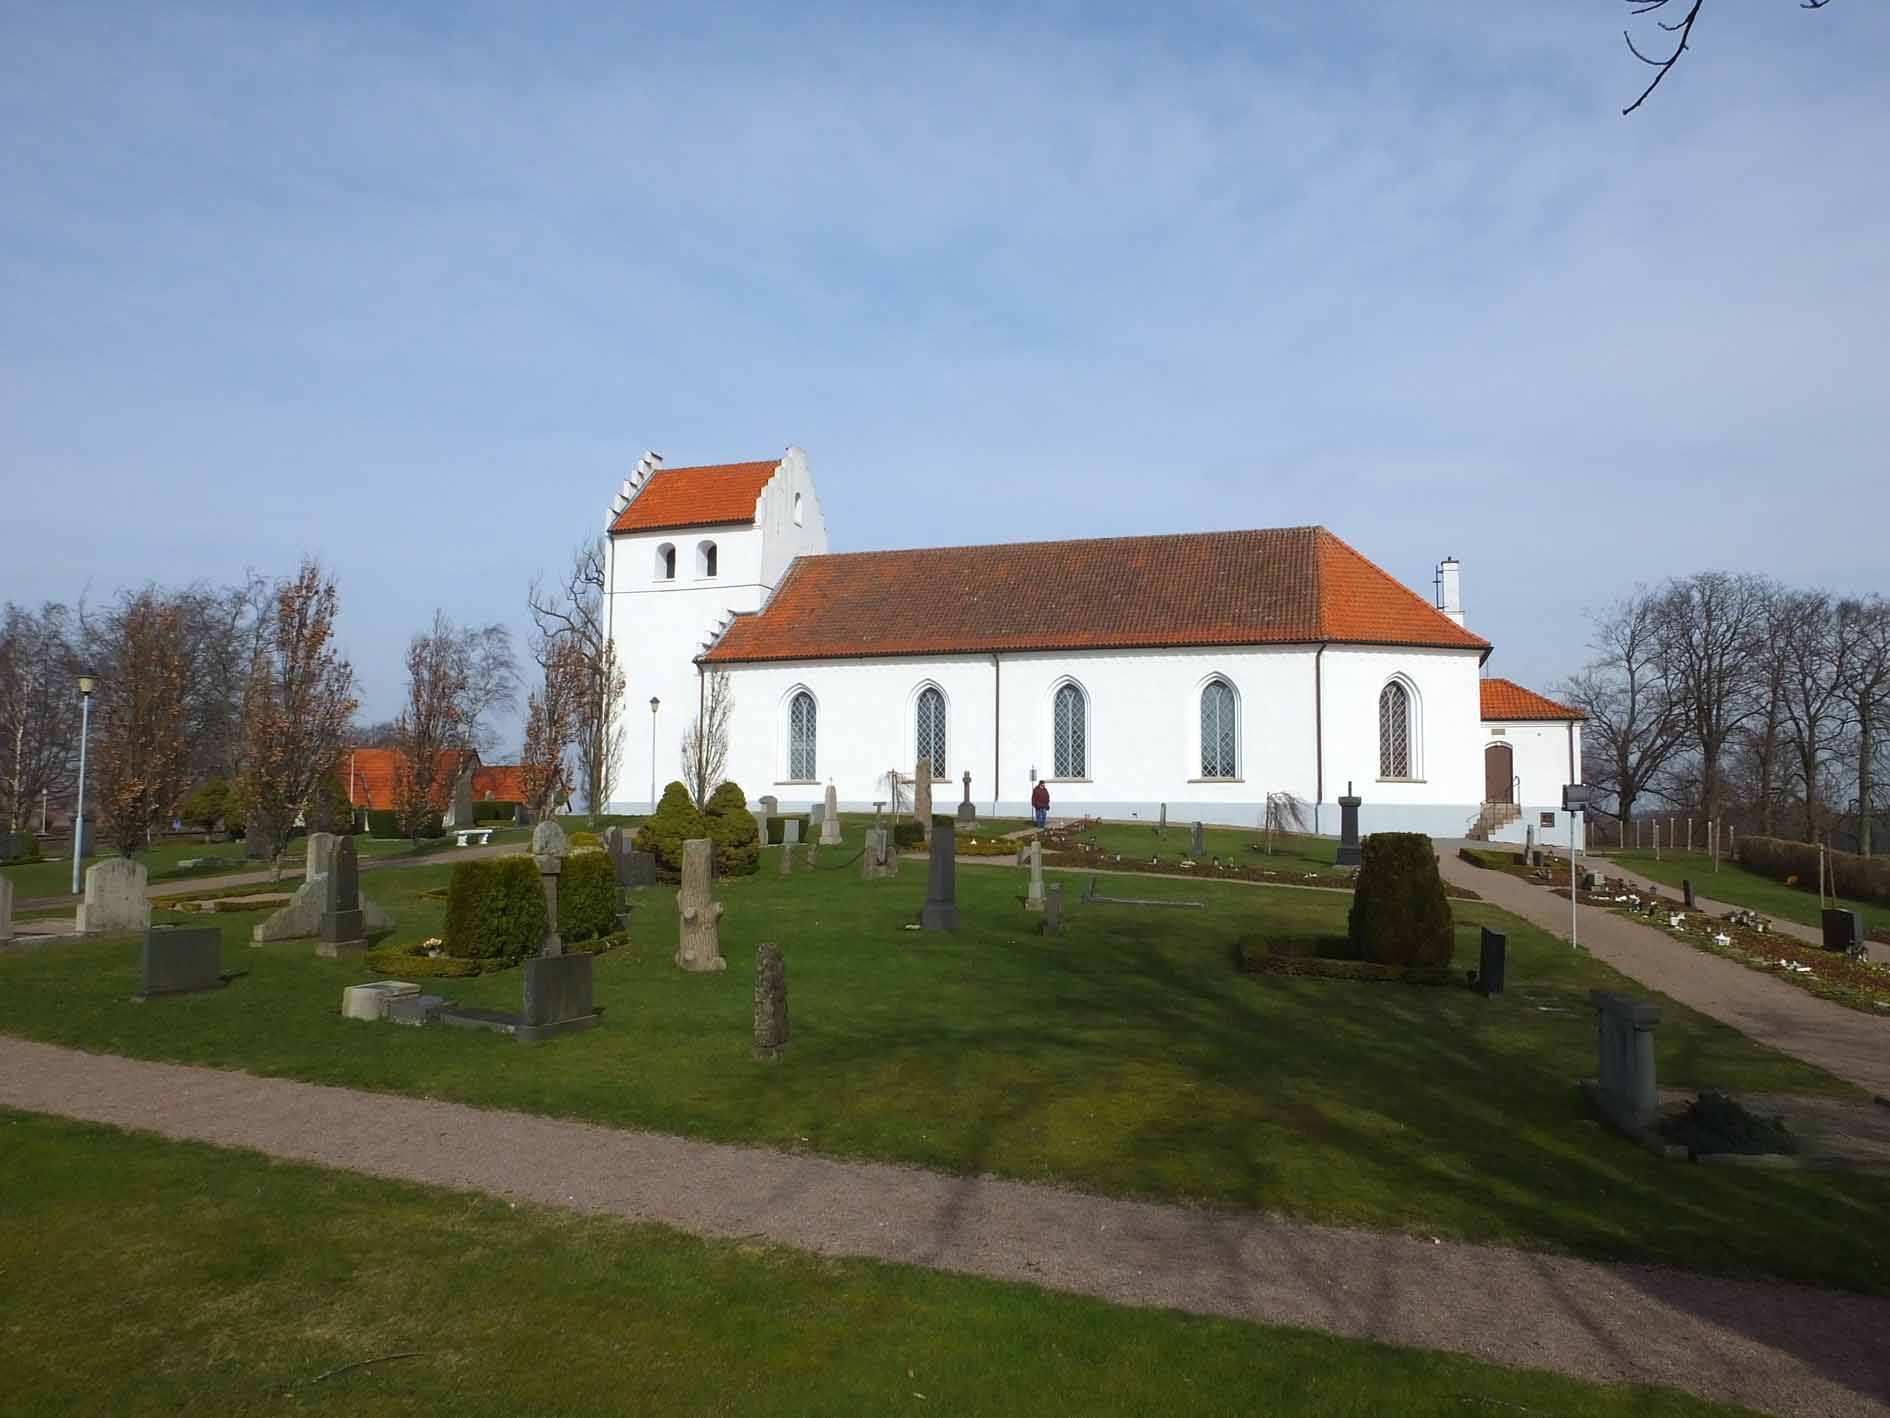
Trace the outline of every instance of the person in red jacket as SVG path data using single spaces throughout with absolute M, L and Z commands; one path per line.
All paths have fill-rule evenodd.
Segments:
M 1040 779 L 1032 792 L 1031 801 L 1036 826 L 1040 829 L 1046 828 L 1048 811 L 1050 804 L 1050 796 L 1046 783 Z

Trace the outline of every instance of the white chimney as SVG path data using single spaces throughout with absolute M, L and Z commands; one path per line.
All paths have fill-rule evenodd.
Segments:
M 1460 595 L 1460 563 L 1453 557 L 1447 556 L 1437 567 L 1437 607 L 1456 624 L 1463 627 L 1465 621 Z

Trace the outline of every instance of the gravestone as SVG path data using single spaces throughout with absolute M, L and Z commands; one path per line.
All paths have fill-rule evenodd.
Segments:
M 929 849 L 932 836 L 932 794 L 933 766 L 929 758 L 922 758 L 916 762 L 914 781 L 914 817 L 921 824 L 924 834 L 924 840 Z
M 1536 827 L 1531 824 L 1526 827 L 1525 843 L 1523 853 L 1525 860 L 1531 857 L 1535 850 L 1535 837 Z
M 630 889 L 632 884 L 629 878 L 629 857 L 631 850 L 629 835 L 619 826 L 613 826 L 606 829 L 602 839 L 604 848 L 612 864 L 614 878 L 620 891 Z
M 1477 992 L 1493 999 L 1503 993 L 1506 973 L 1506 934 L 1483 926 L 1480 939 L 1480 961 L 1476 984 Z
M 927 895 L 921 913 L 922 929 L 934 931 L 951 931 L 957 928 L 957 912 L 955 900 L 955 827 L 947 822 L 934 830 L 929 852 Z
M 754 998 L 752 1057 L 757 1061 L 774 1062 L 781 1058 L 789 1042 L 788 1000 L 784 957 L 778 944 L 764 942 L 757 947 Z
M 558 884 L 563 862 L 569 851 L 569 841 L 560 824 L 552 818 L 548 818 L 535 826 L 531 840 L 532 853 L 546 899 L 547 914 L 545 932 L 539 944 L 539 955 L 548 959 L 562 956 L 562 944 L 558 929 Z
M 1362 801 L 1352 792 L 1352 784 L 1348 782 L 1346 794 L 1338 799 L 1341 815 L 1340 843 L 1335 858 L 1336 865 L 1343 867 L 1356 867 L 1361 864 L 1362 856 L 1359 834 L 1358 811 Z
M 1054 935 L 1060 933 L 1062 921 L 1063 885 L 1060 881 L 1050 887 L 1044 898 L 1044 915 L 1043 930 L 1046 935 Z
M 594 1005 L 593 974 L 594 956 L 586 951 L 568 955 L 528 958 L 523 963 L 523 1007 L 513 1036 L 521 1042 L 535 1042 L 559 1033 L 588 1029 L 596 1024 L 602 1011 Z
M 1844 909 L 1824 909 L 1821 916 L 1823 948 L 1830 951 L 1855 952 L 1862 949 L 1864 936 L 1861 918 L 1858 912 Z
M 969 770 L 963 772 L 963 798 L 957 810 L 957 823 L 960 828 L 969 827 L 976 823 L 976 810 L 971 798 L 971 784 L 972 776 Z
M 1190 844 L 1190 856 L 1194 859 L 1198 860 L 1205 856 L 1205 842 L 1203 824 L 1196 820 L 1192 825 Z
M 331 869 L 337 844 L 340 839 L 336 834 L 325 832 L 313 832 L 308 835 L 305 844 L 304 881 L 327 873 Z
M 709 839 L 689 839 L 683 845 L 681 884 L 677 897 L 679 912 L 679 947 L 675 959 L 676 966 L 686 971 L 703 972 L 725 970 L 728 964 L 719 949 L 719 921 L 724 912 L 722 904 L 713 900 L 711 893 L 711 875 L 713 844 Z
M 417 997 L 420 992 L 419 986 L 412 982 L 393 980 L 382 980 L 344 988 L 340 1013 L 343 1018 L 374 1022 L 388 1018 L 392 1001 L 400 998 Z
M 11 940 L 13 935 L 11 918 L 14 889 L 10 878 L 0 876 L 0 945 Z
M 891 829 L 884 827 L 876 827 L 867 833 L 865 851 L 863 855 L 862 879 L 884 879 L 898 876 L 898 852 L 891 840 Z
M 1589 992 L 1597 1020 L 1597 1079 L 1584 1087 L 1607 1119 L 1630 1136 L 1644 1141 L 1659 1112 L 1653 1037 L 1660 1018 L 1659 1008 L 1620 993 L 1597 990 Z
M 779 875 L 785 877 L 792 874 L 793 856 L 793 843 L 785 842 L 781 845 L 778 869 Z
M 779 815 L 779 800 L 775 795 L 764 795 L 759 800 L 762 810 L 771 819 Z
M 751 814 L 755 821 L 759 842 L 766 844 L 768 840 L 770 817 L 765 810 L 756 809 Z
M 318 937 L 326 901 L 327 876 L 333 865 L 337 845 L 342 839 L 331 834 L 310 835 L 307 846 L 304 880 L 286 904 L 252 929 L 251 944 L 257 946 L 277 941 Z M 365 932 L 369 936 L 382 934 L 392 929 L 394 918 L 364 894 L 357 894 Z
M 323 907 L 319 924 L 317 955 L 334 958 L 341 950 L 360 948 L 365 945 L 365 915 L 360 902 L 356 852 L 352 838 L 341 838 L 337 844 L 330 870 L 323 878 Z
M 809 841 L 806 846 L 805 861 L 810 868 L 817 864 L 820 839 L 816 838 Z
M 798 845 L 800 841 L 800 821 L 798 817 L 791 817 L 784 820 L 783 842 L 784 846 Z
M 1029 847 L 1030 880 L 1024 909 L 1040 912 L 1045 909 L 1045 889 L 1042 868 L 1042 852 L 1040 842 L 1032 840 Z
M 536 857 L 551 856 L 563 857 L 569 854 L 569 840 L 561 825 L 555 818 L 548 816 L 534 827 L 530 847 L 531 854 Z
M 1683 879 L 1682 889 L 1684 908 L 1689 911 L 1697 910 L 1694 888 L 1690 879 Z
M 1165 837 L 1165 833 L 1167 824 L 1167 805 L 1164 801 L 1160 806 L 1159 818 L 1157 828 L 1158 836 Z
M 453 1003 L 436 994 L 421 994 L 417 992 L 411 995 L 395 995 L 387 999 L 384 1017 L 390 1022 L 417 1027 L 436 1022 Z
M 835 786 L 830 783 L 826 790 L 821 829 L 818 841 L 826 845 L 838 845 L 842 840 L 839 819 L 837 793 Z
M 142 1001 L 165 995 L 190 993 L 222 988 L 227 982 L 221 974 L 222 931 L 217 927 L 159 926 L 146 927 L 141 956 L 141 987 L 133 1000 Z
M 82 933 L 94 933 L 142 930 L 150 924 L 150 905 L 146 896 L 147 872 L 143 865 L 128 858 L 112 858 L 95 864 L 84 872 L 84 898 L 77 911 L 77 930 Z
M 653 887 L 657 881 L 657 863 L 654 853 L 632 849 L 626 854 L 628 882 L 632 888 Z

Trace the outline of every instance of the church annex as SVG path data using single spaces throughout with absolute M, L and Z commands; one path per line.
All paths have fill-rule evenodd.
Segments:
M 705 674 L 727 673 L 734 704 L 727 772 L 756 802 L 766 793 L 788 804 L 818 801 L 831 781 L 849 811 L 888 797 L 887 776 L 930 756 L 941 811 L 960 799 L 965 772 L 980 814 L 1023 817 L 1036 781 L 1047 780 L 1055 815 L 1153 819 L 1166 803 L 1170 820 L 1256 826 L 1269 793 L 1289 792 L 1306 802 L 1320 832 L 1337 832 L 1336 800 L 1350 784 L 1362 799 L 1361 828 L 1521 841 L 1526 826 L 1565 835 L 1559 796 L 1580 765 L 1579 714 L 1481 670 L 1492 646 L 1463 626 L 1454 560 L 1440 566 L 1440 607 L 1407 588 L 1322 526 L 832 554 L 804 453 L 792 447 L 778 460 L 665 470 L 646 456 L 610 507 L 606 617 L 629 682 L 628 730 L 611 809 L 642 812 L 679 771 L 681 740 L 700 709 Z

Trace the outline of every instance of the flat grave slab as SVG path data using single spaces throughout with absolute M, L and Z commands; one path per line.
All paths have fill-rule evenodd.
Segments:
M 416 997 L 420 993 L 418 984 L 393 979 L 346 987 L 343 992 L 341 1013 L 344 1018 L 377 1021 L 387 1017 L 390 1002 L 397 998 Z

